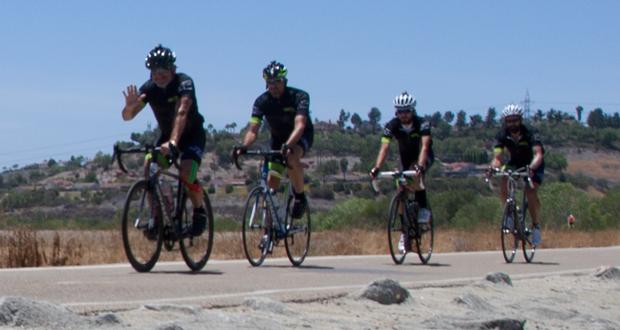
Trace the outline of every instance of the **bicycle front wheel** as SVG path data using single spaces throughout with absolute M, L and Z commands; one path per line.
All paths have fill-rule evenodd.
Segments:
M 293 219 L 291 215 L 292 211 L 292 204 L 293 198 L 289 198 L 287 208 L 286 227 L 287 235 L 286 233 L 285 244 L 286 251 L 289 261 L 295 266 L 300 266 L 303 262 L 308 253 L 310 244 L 311 225 L 310 210 L 308 205 L 301 218 L 297 219 Z
M 162 208 L 159 199 L 152 189 L 149 189 L 147 180 L 140 180 L 132 185 L 127 195 L 122 216 L 122 228 L 121 228 L 123 244 L 126 256 L 134 269 L 139 272 L 148 272 L 153 268 L 158 259 L 161 252 L 163 233 L 163 225 Z
M 260 266 L 263 262 L 269 250 L 269 246 L 271 243 L 271 237 L 268 225 L 269 210 L 268 199 L 265 198 L 266 194 L 262 187 L 256 187 L 250 191 L 246 204 L 243 217 L 242 234 L 242 238 L 244 250 L 247 259 L 252 266 Z
M 203 189 L 203 203 L 206 214 L 206 222 L 205 229 L 201 235 L 197 236 L 191 236 L 181 239 L 180 243 L 180 247 L 183 258 L 188 267 L 193 271 L 199 271 L 205 266 L 210 256 L 213 247 L 214 227 L 214 222 L 212 208 L 207 194 Z M 191 212 L 191 202 L 187 204 L 187 196 L 183 202 L 185 205 L 184 218 L 184 224 L 183 228 L 187 228 L 191 220 L 190 216 Z
M 434 239 L 434 222 L 433 217 L 431 211 L 431 216 L 428 223 L 421 224 L 419 223 L 417 224 L 416 233 L 416 243 L 417 253 L 420 259 L 423 264 L 427 264 L 431 257 L 433 249 Z
M 402 264 L 406 255 L 406 251 L 400 251 L 398 247 L 401 235 L 405 235 L 405 231 L 403 227 L 401 211 L 403 207 L 401 194 L 397 194 L 391 199 L 389 210 L 387 232 L 389 248 L 391 256 L 395 264 Z
M 513 207 L 512 207 L 507 204 L 504 209 L 502 219 L 502 223 L 500 228 L 501 232 L 501 240 L 502 250 L 504 258 L 507 263 L 512 263 L 515 257 L 516 252 L 518 248 L 518 244 L 519 240 L 517 238 L 515 228 L 515 219 L 517 219 L 516 214 Z
M 533 261 L 534 255 L 536 251 L 536 246 L 532 244 L 533 235 L 531 230 L 527 230 L 526 228 L 528 221 L 528 216 L 527 207 L 524 207 L 521 211 L 519 216 L 520 222 L 519 231 L 522 243 L 522 248 L 525 259 L 527 263 L 531 263 Z

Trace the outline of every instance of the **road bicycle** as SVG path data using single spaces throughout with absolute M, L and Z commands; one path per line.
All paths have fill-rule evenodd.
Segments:
M 506 177 L 508 186 L 506 202 L 502 215 L 501 224 L 501 240 L 502 250 L 504 258 L 507 263 L 512 263 L 520 244 L 522 248 L 525 259 L 528 263 L 532 262 L 537 247 L 532 242 L 531 230 L 527 227 L 528 207 L 528 201 L 524 190 L 520 208 L 517 204 L 516 197 L 517 188 L 519 181 L 525 181 L 530 188 L 533 188 L 533 184 L 529 174 L 529 167 L 523 167 L 515 170 L 511 169 L 501 169 L 495 168 L 491 169 L 485 179 L 488 184 L 492 188 L 490 176 L 497 177 Z
M 396 265 L 404 262 L 406 255 L 411 250 L 400 251 L 398 246 L 401 234 L 405 235 L 405 247 L 410 247 L 415 250 L 420 260 L 423 264 L 427 264 L 431 257 L 433 249 L 434 239 L 434 222 L 432 216 L 432 211 L 428 223 L 422 223 L 418 222 L 418 212 L 420 208 L 418 203 L 415 199 L 414 191 L 407 187 L 407 181 L 412 179 L 416 176 L 417 170 L 409 170 L 405 171 L 382 171 L 377 173 L 375 180 L 371 180 L 371 186 L 375 192 L 379 192 L 379 188 L 376 179 L 386 178 L 394 180 L 397 186 L 397 190 L 391 200 L 389 208 L 387 229 L 388 243 L 391 256 Z
M 141 154 L 146 155 L 146 164 L 143 177 L 132 184 L 127 194 L 122 215 L 122 237 L 125 253 L 132 267 L 139 272 L 148 272 L 154 267 L 160 255 L 163 245 L 167 251 L 172 251 L 178 241 L 183 260 L 192 271 L 200 271 L 206 264 L 212 251 L 213 243 L 214 222 L 212 208 L 207 193 L 203 189 L 203 203 L 206 214 L 206 223 L 204 232 L 200 235 L 196 236 L 191 235 L 190 231 L 192 220 L 192 204 L 187 195 L 187 185 L 178 174 L 179 165 L 176 158 L 172 158 L 173 167 L 177 169 L 176 173 L 158 165 L 157 159 L 161 158 L 160 147 L 148 146 L 123 149 L 115 144 L 113 157 L 123 172 L 128 173 L 122 159 L 122 154 Z M 176 179 L 176 188 L 172 185 Z
M 274 246 L 278 246 L 284 240 L 287 257 L 293 266 L 300 266 L 307 256 L 310 244 L 311 224 L 310 211 L 308 206 L 300 219 L 293 219 L 291 215 L 294 198 L 292 185 L 289 181 L 281 198 L 276 197 L 276 191 L 268 186 L 267 179 L 269 172 L 268 164 L 272 156 L 282 156 L 281 151 L 246 150 L 241 155 L 263 157 L 261 168 L 261 176 L 259 184 L 249 192 L 243 215 L 242 234 L 243 247 L 247 259 L 252 266 L 260 266 L 268 254 L 272 254 Z M 235 152 L 233 152 L 236 167 L 242 170 Z

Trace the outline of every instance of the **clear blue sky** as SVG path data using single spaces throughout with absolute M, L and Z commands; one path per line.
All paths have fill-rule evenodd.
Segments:
M 619 1 L 327 1 L 70 1 L 1 1 L 0 6 L 0 30 L 2 69 L 0 89 L 2 119 L 0 129 L 3 145 L 0 151 L 0 168 L 37 162 L 47 159 L 66 159 L 73 155 L 93 156 L 99 150 L 109 153 L 115 140 L 128 140 L 130 132 L 142 132 L 148 123 L 156 124 L 150 109 L 145 109 L 133 122 L 123 122 L 120 115 L 124 102 L 122 92 L 128 84 L 141 84 L 149 77 L 143 63 L 146 53 L 159 42 L 171 48 L 177 53 L 178 70 L 190 75 L 195 80 L 199 107 L 208 122 L 219 128 L 232 121 L 242 126 L 247 122 L 253 101 L 264 89 L 260 71 L 270 60 L 277 59 L 289 67 L 289 84 L 310 92 L 312 117 L 324 120 L 336 118 L 340 109 L 365 116 L 371 107 L 379 107 L 385 122 L 392 113 L 391 100 L 404 89 L 411 92 L 418 98 L 418 111 L 423 114 L 463 109 L 470 113 L 484 113 L 489 106 L 500 108 L 507 103 L 521 101 L 529 89 L 533 109 L 558 109 L 570 112 L 580 103 L 588 111 L 599 106 L 609 113 L 620 111 L 620 45 Z

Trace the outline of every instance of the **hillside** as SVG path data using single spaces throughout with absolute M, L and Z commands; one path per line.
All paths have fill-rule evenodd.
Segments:
M 111 164 L 111 155 L 100 153 L 92 160 L 77 156 L 65 161 L 50 161 L 9 170 L 0 174 L 0 227 L 6 227 L 16 223 L 26 223 L 43 228 L 71 227 L 84 228 L 107 228 L 114 225 L 127 188 L 137 178 L 142 162 L 139 157 L 126 162 L 135 171 L 133 176 L 122 173 L 116 164 Z M 364 121 L 353 127 L 347 127 L 341 122 L 317 122 L 314 146 L 305 159 L 308 189 L 313 200 L 313 211 L 319 214 L 333 212 L 334 207 L 355 197 L 375 199 L 368 188 L 367 172 L 374 162 L 380 141 L 378 124 Z M 620 184 L 620 177 L 617 173 L 620 166 L 620 129 L 607 127 L 602 129 L 589 128 L 569 119 L 554 121 L 544 120 L 530 123 L 545 144 L 547 166 L 544 186 L 566 183 L 563 189 L 577 189 L 585 194 L 583 198 L 602 198 Z M 474 121 L 465 126 L 451 125 L 440 116 L 429 116 L 428 120 L 435 121 L 433 130 L 436 161 L 429 173 L 428 184 L 436 214 L 442 216 L 444 225 L 454 225 L 461 216 L 457 209 L 473 203 L 497 203 L 479 177 L 489 160 L 493 137 L 498 128 L 496 123 L 487 125 Z M 210 129 L 208 133 L 207 149 L 198 177 L 210 193 L 217 217 L 221 219 L 239 219 L 248 186 L 256 183 L 259 159 L 245 159 L 243 171 L 239 171 L 230 163 L 229 151 L 240 139 L 239 133 Z M 132 134 L 132 141 L 123 144 L 144 143 L 158 134 L 155 130 Z M 394 145 L 385 168 L 396 168 L 398 163 Z M 268 134 L 264 133 L 257 145 L 265 145 Z M 463 198 L 471 195 L 475 200 Z

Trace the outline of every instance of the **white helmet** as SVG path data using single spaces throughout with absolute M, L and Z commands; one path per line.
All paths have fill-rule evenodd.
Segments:
M 523 111 L 521 107 L 517 104 L 509 104 L 503 109 L 502 113 L 502 117 L 514 116 L 518 116 L 522 117 L 523 113 Z
M 414 96 L 409 94 L 405 91 L 402 92 L 402 93 L 395 97 L 393 103 L 396 108 L 409 108 L 413 109 L 416 105 L 416 100 Z

